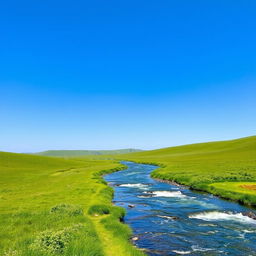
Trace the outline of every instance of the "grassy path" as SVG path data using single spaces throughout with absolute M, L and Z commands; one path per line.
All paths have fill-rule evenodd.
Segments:
M 99 222 L 102 220 L 102 217 L 93 217 L 92 220 L 94 224 L 95 228 L 100 240 L 103 247 L 104 253 L 104 255 L 108 256 L 129 255 L 125 250 L 122 243 L 124 243 L 121 241 L 110 232 L 107 231 L 103 224 Z
M 143 255 L 139 250 L 133 247 L 129 240 L 132 231 L 118 220 L 123 216 L 123 210 L 111 204 L 113 190 L 102 180 L 102 174 L 124 168 L 117 162 L 109 160 L 71 159 L 67 160 L 58 158 L 0 152 L 0 239 L 0 256 L 52 256 L 56 255 L 71 256 L 103 256 L 107 255 L 120 256 L 138 256 Z

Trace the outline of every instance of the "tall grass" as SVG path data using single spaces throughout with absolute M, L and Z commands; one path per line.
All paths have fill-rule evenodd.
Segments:
M 123 209 L 112 205 L 113 189 L 107 186 L 106 182 L 102 179 L 102 175 L 114 171 L 120 170 L 125 167 L 114 161 L 108 161 L 84 159 L 72 159 L 68 160 L 62 159 L 0 152 L 0 173 L 1 177 L 0 190 L 1 194 L 0 215 L 0 255 L 9 256 L 49 256 L 54 255 L 79 256 L 128 255 L 141 255 L 143 254 L 128 241 L 132 231 L 125 225 L 120 222 L 125 214 Z M 122 232 L 122 236 L 115 235 Z

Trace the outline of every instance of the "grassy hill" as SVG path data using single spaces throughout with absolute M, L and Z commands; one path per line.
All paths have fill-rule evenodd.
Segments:
M 117 150 L 51 150 L 35 153 L 33 154 L 44 156 L 64 157 L 78 157 L 90 155 L 112 155 L 129 153 L 134 152 L 139 152 L 143 150 L 135 149 L 119 149 Z
M 101 178 L 101 174 L 122 169 L 122 165 L 114 161 L 97 161 L 86 159 L 72 160 L 29 155 L 0 152 L 0 255 L 7 256 L 45 256 L 56 255 L 97 256 L 120 255 L 137 256 L 144 254 L 131 245 L 128 239 L 131 234 L 130 228 L 119 221 L 124 216 L 124 209 L 113 206 L 111 202 L 113 191 Z
M 124 155 L 120 158 L 140 162 L 151 163 L 155 163 L 162 167 L 153 172 L 152 177 L 172 181 L 187 185 L 195 189 L 204 190 L 223 197 L 236 200 L 246 204 L 256 205 L 256 136 L 252 136 L 235 140 L 203 143 L 173 147 Z

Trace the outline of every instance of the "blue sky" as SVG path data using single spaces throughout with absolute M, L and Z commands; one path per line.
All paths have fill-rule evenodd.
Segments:
M 2 2 L 0 10 L 0 151 L 29 152 L 51 149 L 110 149 L 131 147 L 149 149 L 196 142 L 237 138 L 256 134 L 256 12 L 256 2 L 247 0 L 219 1 L 190 0 L 176 1 L 169 0 L 151 1 L 98 1 L 11 1 Z

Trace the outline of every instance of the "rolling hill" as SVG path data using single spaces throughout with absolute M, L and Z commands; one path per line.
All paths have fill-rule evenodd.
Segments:
M 252 136 L 244 138 L 226 141 L 202 143 L 173 147 L 124 155 L 118 158 L 139 162 L 158 164 L 161 168 L 157 169 L 152 173 L 152 177 L 170 181 L 174 181 L 191 187 L 195 189 L 207 191 L 212 193 L 229 199 L 233 199 L 245 204 L 256 205 L 256 136 Z
M 129 153 L 136 152 L 140 152 L 143 150 L 137 149 L 119 149 L 117 150 L 51 150 L 35 153 L 33 154 L 38 155 L 44 156 L 63 157 L 78 157 L 92 155 L 112 155 Z

